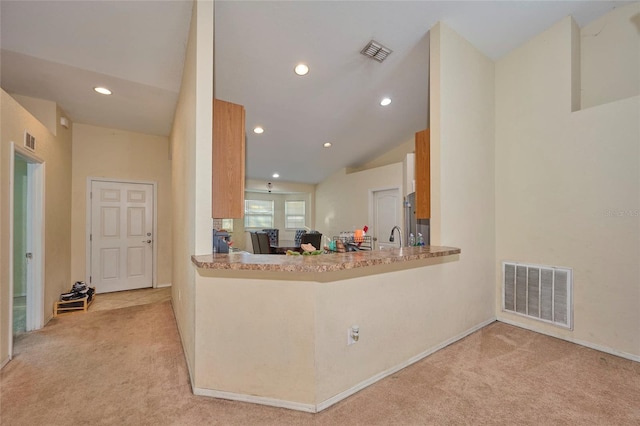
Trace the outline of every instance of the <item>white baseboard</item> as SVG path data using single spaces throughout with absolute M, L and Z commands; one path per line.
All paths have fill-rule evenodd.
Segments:
M 323 410 L 367 387 L 382 379 L 395 373 L 409 366 L 459 340 L 496 321 L 495 316 L 431 348 L 409 359 L 362 382 L 320 403 L 316 407 L 318 412 Z
M 171 287 L 172 285 L 172 283 L 161 283 L 163 284 L 158 284 L 157 283 L 156 288 L 160 288 Z
M 313 413 L 317 412 L 317 406 L 312 404 L 306 404 L 289 401 L 257 396 L 233 393 L 221 391 L 199 388 L 194 387 L 193 390 L 196 395 L 245 402 L 282 408 Z
M 177 319 L 177 315 L 174 303 L 171 301 L 172 310 L 176 324 L 176 328 L 177 328 L 183 350 L 183 354 L 189 377 L 190 384 L 193 392 L 195 393 L 194 382 L 191 365 L 190 366 L 187 350 L 183 336 Z
M 0 364 L 0 369 L 4 368 L 4 366 L 6 366 L 11 359 L 11 357 L 9 356 L 3 360 Z
M 194 394 L 202 396 L 206 396 L 230 400 L 246 402 L 277 407 L 307 412 L 316 413 L 321 411 L 352 395 L 384 378 L 393 374 L 417 362 L 443 348 L 496 321 L 496 317 L 493 317 L 409 359 L 393 367 L 375 375 L 340 393 L 318 404 L 306 404 L 295 402 L 251 395 L 233 393 L 215 390 L 192 387 Z
M 505 318 L 497 318 L 497 321 L 501 322 L 531 331 L 560 339 L 592 349 L 634 361 L 640 362 L 640 355 L 636 355 L 628 353 L 582 340 L 564 336 L 562 334 L 540 329 L 535 327 Z

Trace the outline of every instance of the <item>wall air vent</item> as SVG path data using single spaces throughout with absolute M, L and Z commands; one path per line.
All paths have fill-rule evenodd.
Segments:
M 24 147 L 32 151 L 35 151 L 36 147 L 36 141 L 34 136 L 29 133 L 25 130 L 25 132 Z
M 502 310 L 559 326 L 565 328 L 573 329 L 572 321 L 573 317 L 572 269 L 567 268 L 548 266 L 543 266 L 513 262 L 503 262 L 502 267 L 503 273 Z
M 389 56 L 392 52 L 391 50 L 385 47 L 381 44 L 373 40 L 371 40 L 362 50 L 360 53 L 371 58 L 381 62 Z

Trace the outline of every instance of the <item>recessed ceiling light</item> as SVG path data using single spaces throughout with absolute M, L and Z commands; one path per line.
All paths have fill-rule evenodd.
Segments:
M 112 93 L 110 90 L 104 87 L 95 87 L 94 90 L 95 91 L 98 93 L 105 95 L 111 95 Z
M 323 147 L 328 148 L 332 146 L 332 143 L 330 142 L 325 142 L 323 145 Z
M 385 97 L 380 101 L 380 105 L 382 106 L 386 106 L 390 104 L 391 103 L 391 99 L 387 97 Z
M 294 72 L 298 75 L 302 76 L 306 75 L 309 71 L 309 67 L 306 65 L 302 63 L 300 63 L 294 68 Z
M 262 127 L 258 126 L 259 127 L 255 127 L 253 131 L 255 131 L 253 132 L 257 134 L 261 134 L 265 131 L 264 130 Z
M 274 178 L 278 178 L 281 176 L 277 173 L 275 173 L 271 176 Z

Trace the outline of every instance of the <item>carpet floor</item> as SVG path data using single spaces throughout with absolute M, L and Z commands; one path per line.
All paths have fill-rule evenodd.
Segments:
M 17 336 L 13 360 L 2 369 L 0 377 L 0 424 L 5 425 L 487 425 L 640 425 L 640 364 L 515 327 L 496 322 L 401 371 L 380 381 L 318 414 L 312 414 L 192 395 L 180 340 L 170 302 L 158 303 L 56 318 L 43 329 Z

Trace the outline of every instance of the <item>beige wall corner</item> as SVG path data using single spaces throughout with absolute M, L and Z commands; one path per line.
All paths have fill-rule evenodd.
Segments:
M 505 260 L 572 268 L 574 276 L 574 330 L 568 330 L 498 311 L 499 318 L 524 325 L 531 329 L 613 352 L 635 356 L 640 355 L 640 269 L 638 265 L 640 233 L 640 158 L 639 99 L 630 88 L 625 99 L 571 113 L 572 42 L 575 37 L 575 27 L 570 17 L 566 18 L 498 61 L 496 67 L 496 275 L 501 278 L 500 263 Z M 496 282 L 496 306 L 501 307 L 501 283 L 499 278 Z M 618 49 L 604 44 L 603 49 Z
M 442 240 L 441 231 L 441 171 L 439 158 L 441 154 L 441 77 L 441 23 L 435 23 L 437 24 L 429 30 L 430 47 L 429 70 L 429 117 L 430 141 L 430 161 L 431 179 L 430 183 L 431 203 L 430 234 L 430 243 L 434 245 L 440 245 Z
M 452 291 L 460 296 L 455 308 L 466 314 L 451 319 L 456 323 L 450 331 L 455 335 L 495 316 L 494 294 L 495 270 L 495 172 L 494 81 L 494 63 L 463 38 L 443 23 L 439 23 L 430 30 L 430 86 L 432 198 L 432 223 L 435 228 L 431 244 L 461 247 L 460 261 L 445 266 L 441 280 Z
M 213 1 L 194 1 L 184 66 L 182 82 L 170 137 L 172 176 L 173 261 L 172 290 L 173 306 L 192 380 L 196 379 L 195 340 L 196 327 L 195 320 L 195 270 L 190 259 L 193 254 L 210 253 L 212 248 L 211 192 L 211 155 L 213 72 Z
M 153 182 L 157 183 L 157 234 L 154 239 L 158 247 L 155 284 L 171 283 L 172 247 L 171 216 L 171 163 L 168 158 L 168 138 L 83 124 L 75 124 L 73 128 L 73 155 L 72 168 L 73 172 L 72 191 L 72 251 L 71 270 L 74 281 L 88 281 L 86 276 L 87 258 L 86 254 L 87 184 L 89 177 L 110 179 Z

